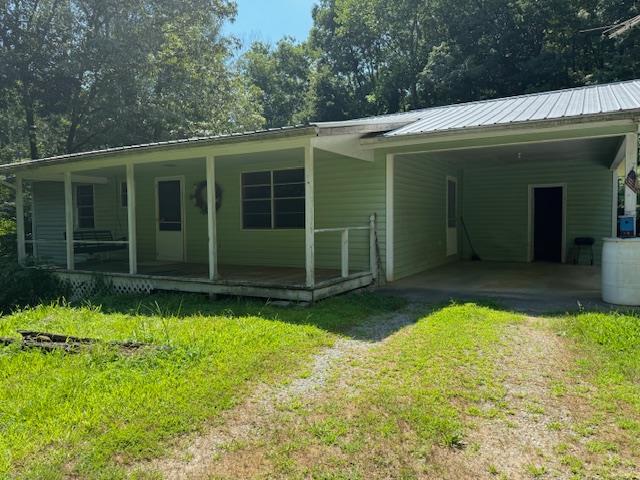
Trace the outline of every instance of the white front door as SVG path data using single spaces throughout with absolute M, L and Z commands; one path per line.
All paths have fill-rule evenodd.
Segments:
M 446 240 L 447 256 L 457 255 L 458 251 L 458 239 L 457 216 L 457 179 L 454 177 L 447 176 L 446 183 Z
M 184 182 L 181 177 L 173 177 L 169 178 L 156 178 L 156 252 L 158 260 L 184 262 L 184 213 L 183 202 Z

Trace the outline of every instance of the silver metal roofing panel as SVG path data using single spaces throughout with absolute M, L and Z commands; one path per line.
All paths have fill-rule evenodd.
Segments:
M 640 112 L 640 79 L 624 82 L 539 93 L 430 108 L 343 121 L 327 122 L 315 122 L 311 124 L 205 137 L 201 137 L 110 148 L 101 150 L 64 155 L 0 166 L 0 171 L 9 170 L 16 165 L 38 164 L 53 161 L 67 161 L 73 159 L 127 151 L 186 144 L 195 145 L 231 141 L 241 141 L 244 137 L 275 136 L 297 130 L 301 133 L 310 128 L 328 129 L 344 127 L 362 127 L 363 132 L 381 132 L 392 128 L 396 129 L 383 134 L 388 137 L 425 133 L 433 133 L 477 127 L 522 124 L 531 121 L 577 118 L 588 115 L 609 114 L 624 112 Z
M 482 126 L 515 124 L 533 121 L 553 120 L 599 114 L 610 114 L 619 112 L 640 110 L 640 79 L 631 81 L 546 92 L 425 109 L 398 115 L 398 121 L 406 114 L 405 120 L 411 119 L 408 115 L 420 117 L 411 123 L 385 134 L 388 137 L 425 133 L 441 132 Z

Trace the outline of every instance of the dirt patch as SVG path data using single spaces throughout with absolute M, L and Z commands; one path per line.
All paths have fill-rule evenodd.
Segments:
M 565 395 L 554 393 L 554 387 L 560 388 L 574 362 L 562 339 L 549 330 L 536 325 L 543 320 L 528 317 L 524 323 L 517 323 L 509 326 L 506 340 L 508 346 L 505 352 L 501 353 L 498 362 L 498 374 L 502 378 L 505 391 L 503 410 L 496 418 L 467 417 L 467 423 L 476 426 L 469 431 L 466 439 L 467 445 L 463 450 L 437 448 L 433 454 L 442 478 L 495 478 L 499 476 L 510 479 L 529 478 L 540 476 L 557 479 L 570 478 L 571 474 L 554 452 L 569 436 L 568 426 L 573 424 L 575 416 L 583 407 L 580 402 L 573 402 Z
M 287 407 L 293 402 L 308 404 L 315 401 L 322 393 L 334 366 L 341 365 L 340 374 L 348 377 L 348 369 L 355 359 L 363 357 L 369 349 L 383 341 L 391 334 L 416 320 L 418 310 L 414 305 L 394 314 L 378 316 L 357 327 L 347 337 L 338 339 L 333 346 L 324 350 L 315 356 L 310 374 L 297 379 L 286 385 L 269 386 L 262 385 L 241 405 L 223 414 L 217 423 L 200 435 L 181 438 L 176 444 L 170 456 L 136 466 L 131 470 L 157 472 L 168 480 L 213 478 L 230 475 L 234 478 L 249 478 L 258 472 L 268 471 L 270 460 L 258 445 L 270 437 Z M 251 449 L 241 447 L 251 442 Z

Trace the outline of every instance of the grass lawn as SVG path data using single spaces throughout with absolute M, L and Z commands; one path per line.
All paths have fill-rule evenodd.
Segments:
M 506 326 L 520 320 L 520 316 L 474 305 L 449 306 L 423 316 L 415 325 L 405 328 L 366 356 L 354 359 L 351 367 L 357 374 L 348 378 L 336 378 L 335 383 L 343 386 L 330 393 L 323 403 L 305 409 L 293 404 L 283 415 L 283 428 L 279 428 L 268 455 L 270 469 L 280 478 L 411 478 L 428 472 L 431 453 L 434 446 L 456 449 L 465 447 L 467 428 L 463 413 L 471 409 L 491 416 L 505 393 L 495 370 L 496 348 L 502 341 L 502 334 Z M 303 422 L 291 419 L 291 411 L 294 417 L 303 417 Z
M 323 302 L 311 308 L 274 308 L 256 303 L 231 301 L 207 302 L 196 296 L 168 296 L 137 298 L 103 298 L 83 307 L 61 306 L 42 306 L 0 318 L 0 336 L 17 336 L 16 329 L 29 329 L 111 340 L 132 340 L 170 347 L 166 350 L 150 349 L 134 354 L 124 354 L 111 347 L 93 348 L 79 354 L 21 351 L 16 346 L 0 347 L 0 478 L 9 477 L 52 479 L 73 475 L 83 478 L 117 478 L 126 476 L 125 466 L 132 462 L 162 455 L 169 440 L 180 434 L 195 431 L 243 398 L 257 382 L 282 382 L 305 369 L 313 353 L 334 343 L 338 335 L 372 314 L 388 311 L 402 304 L 396 300 L 366 295 L 353 295 Z
M 584 412 L 573 425 L 566 426 L 571 432 L 566 441 L 557 446 L 557 453 L 578 479 L 596 476 L 600 478 L 640 478 L 640 317 L 634 315 L 593 313 L 584 313 L 579 315 L 560 317 L 552 322 L 557 332 L 571 340 L 570 346 L 575 356 L 575 363 L 566 381 L 560 384 L 554 393 L 560 396 L 584 400 L 587 404 Z M 634 471 L 635 475 L 627 473 Z
M 471 304 L 434 308 L 425 306 L 418 310 L 419 321 L 363 352 L 357 348 L 349 360 L 337 366 L 322 399 L 296 400 L 280 406 L 269 433 L 243 445 L 231 444 L 209 469 L 210 478 L 316 478 L 347 479 L 426 478 L 449 479 L 470 478 L 503 479 L 570 478 L 635 479 L 640 471 L 640 334 L 640 318 L 613 314 L 583 314 L 570 316 L 531 318 L 517 313 Z
M 0 318 L 0 335 L 15 335 L 15 329 L 28 328 L 115 340 L 134 340 L 171 347 L 127 356 L 107 347 L 75 355 L 0 348 L 0 476 L 27 478 L 116 478 L 140 474 L 141 460 L 156 458 L 189 463 L 189 459 L 170 442 L 186 432 L 196 436 L 251 393 L 259 381 L 273 385 L 276 394 L 295 378 L 317 382 L 318 391 L 267 398 L 274 403 L 251 419 L 252 410 L 232 409 L 234 422 L 260 423 L 258 431 L 237 441 L 231 435 L 221 449 L 205 453 L 201 478 L 307 478 L 330 479 L 437 478 L 570 478 L 635 479 L 640 471 L 640 319 L 635 316 L 594 313 L 534 318 L 488 306 L 469 304 L 441 306 L 413 305 L 403 310 L 403 301 L 372 295 L 354 295 L 325 301 L 311 308 L 274 308 L 246 302 L 206 302 L 191 296 L 149 297 L 143 300 L 116 298 L 95 300 L 101 307 L 44 306 Z M 380 314 L 390 315 L 383 322 L 399 321 L 397 311 L 417 319 L 417 323 L 400 322 L 379 339 Z M 319 362 L 326 371 L 316 378 L 318 365 L 311 357 L 321 351 L 334 361 Z M 162 469 L 147 474 L 161 477 Z

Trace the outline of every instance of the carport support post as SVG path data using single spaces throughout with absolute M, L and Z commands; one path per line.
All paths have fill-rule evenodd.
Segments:
M 64 172 L 64 187 L 65 209 L 65 228 L 66 248 L 67 270 L 74 270 L 74 235 L 73 212 L 73 197 L 71 172 Z
M 136 219 L 136 200 L 135 177 L 134 163 L 127 163 L 126 166 L 127 203 L 128 233 L 129 270 L 129 273 L 133 275 L 137 273 L 137 242 Z
M 24 213 L 24 202 L 23 181 L 20 175 L 16 175 L 16 202 L 15 200 L 16 215 L 17 251 L 19 265 L 24 265 L 26 258 L 25 232 Z
M 313 147 L 311 142 L 304 147 L 304 165 L 305 187 L 305 258 L 306 286 L 312 288 L 315 284 L 315 230 L 314 207 L 314 156 Z
M 215 280 L 218 275 L 217 248 L 217 229 L 216 206 L 215 157 L 207 155 L 206 159 L 207 207 L 208 231 L 208 247 L 209 269 L 209 276 L 210 280 Z
M 637 170 L 638 156 L 638 133 L 631 133 L 626 135 L 625 143 L 626 147 L 625 152 L 625 178 L 632 169 L 635 173 Z M 637 205 L 637 194 L 627 187 L 625 187 L 625 202 L 624 207 L 625 211 L 625 215 L 630 215 L 635 218 L 637 213 L 636 209 Z
M 386 281 L 391 283 L 394 279 L 394 190 L 395 154 L 387 154 L 386 157 L 386 248 Z

